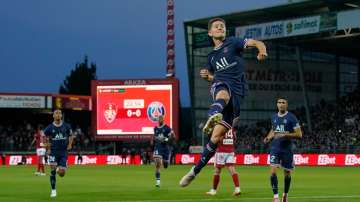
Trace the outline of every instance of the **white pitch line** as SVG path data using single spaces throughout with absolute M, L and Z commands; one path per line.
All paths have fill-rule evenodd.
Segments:
M 247 200 L 245 201 L 254 200 L 267 200 L 267 199 L 271 200 L 273 198 L 269 197 L 244 198 L 240 197 L 234 198 L 228 198 L 220 199 L 222 198 L 196 199 L 173 199 L 165 200 L 167 199 L 155 200 L 123 200 L 99 201 L 96 202 L 184 202 L 191 201 L 189 202 L 198 201 L 238 201 Z M 290 197 L 289 195 L 289 199 L 336 199 L 355 198 L 360 198 L 360 195 L 348 195 L 340 196 L 342 195 L 339 195 L 335 196 L 298 196 Z

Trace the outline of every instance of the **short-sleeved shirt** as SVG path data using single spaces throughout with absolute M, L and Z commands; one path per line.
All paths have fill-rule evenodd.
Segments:
M 290 112 L 286 112 L 285 114 L 280 115 L 277 113 L 273 114 L 271 119 L 272 123 L 272 130 L 275 132 L 287 132 L 291 133 L 294 132 L 294 129 L 299 128 L 299 122 L 295 115 Z M 292 151 L 293 144 L 293 140 L 290 139 L 285 137 L 280 137 L 282 138 L 274 138 L 271 143 L 271 151 L 274 152 L 287 152 Z
M 170 149 L 168 147 L 168 142 L 164 141 L 161 141 L 162 138 L 170 138 L 171 134 L 172 131 L 170 127 L 165 124 L 161 125 L 163 126 L 158 126 L 154 127 L 154 145 L 155 149 L 162 150 L 166 149 L 166 150 Z
M 227 37 L 223 42 L 221 46 L 212 50 L 208 55 L 208 59 L 207 68 L 214 76 L 213 83 L 221 82 L 226 84 L 230 88 L 231 92 L 239 95 L 244 96 L 247 94 L 248 87 L 245 76 L 245 66 L 244 61 L 242 57 L 242 53 L 244 49 L 247 45 L 247 39 L 238 38 L 234 37 Z
M 68 124 L 64 122 L 63 122 L 59 125 L 55 125 L 54 123 L 50 124 L 45 128 L 44 132 L 47 137 L 49 137 L 51 145 L 51 153 L 55 155 L 55 154 L 58 155 L 67 154 L 67 147 L 69 142 L 69 138 L 72 134 L 71 126 Z
M 231 153 L 235 152 L 234 151 L 234 145 L 236 138 L 235 131 L 234 133 L 233 129 L 230 129 L 225 135 L 222 141 L 219 142 L 216 152 Z

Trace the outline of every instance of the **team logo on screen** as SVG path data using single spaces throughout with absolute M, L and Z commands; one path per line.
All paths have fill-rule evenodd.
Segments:
M 147 115 L 148 117 L 151 121 L 156 122 L 158 121 L 158 117 L 161 115 L 165 116 L 165 109 L 164 105 L 160 102 L 155 101 L 155 102 L 150 103 L 147 108 Z
M 105 106 L 104 112 L 104 116 L 105 120 L 109 123 L 111 123 L 115 120 L 118 110 L 118 106 L 116 104 L 112 103 L 107 103 Z

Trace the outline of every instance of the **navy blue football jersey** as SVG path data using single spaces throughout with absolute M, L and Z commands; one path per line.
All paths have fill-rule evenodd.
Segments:
M 158 126 L 154 127 L 154 145 L 156 149 L 168 149 L 168 141 L 164 141 L 166 137 L 167 138 L 170 139 L 171 133 L 172 131 L 170 127 L 165 124 L 161 125 L 163 126 Z
M 234 37 L 229 37 L 224 40 L 222 45 L 219 47 L 214 49 L 209 53 L 208 58 L 207 68 L 214 76 L 213 83 L 218 82 L 222 82 L 226 84 L 230 88 L 231 92 L 242 96 L 246 96 L 248 88 L 245 76 L 245 66 L 244 61 L 242 57 L 242 53 L 246 45 L 247 39 L 238 38 Z
M 51 153 L 61 154 L 67 152 L 67 147 L 69 142 L 69 138 L 72 134 L 71 127 L 70 125 L 64 122 L 62 124 L 58 126 L 53 123 L 48 125 L 45 129 L 44 131 L 45 135 L 49 137 L 51 145 Z
M 291 133 L 295 131 L 293 130 L 300 127 L 298 120 L 295 115 L 290 112 L 286 112 L 285 114 L 281 115 L 277 113 L 273 114 L 272 119 L 271 117 L 272 125 L 272 130 L 275 132 L 287 132 Z M 294 141 L 290 139 L 285 137 L 280 137 L 282 138 L 274 138 L 271 143 L 271 150 L 274 151 L 292 151 L 293 142 Z

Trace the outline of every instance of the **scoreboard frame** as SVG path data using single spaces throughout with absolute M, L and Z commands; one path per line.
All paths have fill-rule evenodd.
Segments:
M 104 134 L 98 135 L 97 115 L 97 86 L 125 86 L 148 85 L 172 85 L 172 95 L 170 95 L 172 99 L 172 129 L 174 130 L 176 139 L 178 139 L 179 135 L 179 81 L 175 78 L 168 78 L 166 79 L 136 79 L 114 80 L 92 80 L 91 84 L 92 100 L 93 105 L 92 116 L 92 132 L 94 136 L 96 141 L 122 141 L 126 140 L 145 141 L 149 141 L 153 137 L 153 133 L 143 134 Z

